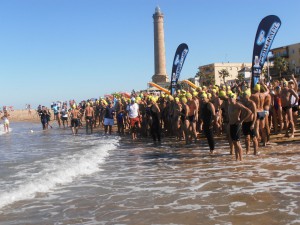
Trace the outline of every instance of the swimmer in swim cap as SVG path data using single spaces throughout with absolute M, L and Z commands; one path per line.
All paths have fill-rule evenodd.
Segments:
M 90 101 L 89 103 L 88 101 L 87 106 L 84 111 L 85 118 L 86 124 L 86 132 L 88 135 L 89 126 L 90 128 L 91 135 L 93 132 L 93 126 L 94 112 L 94 108 L 92 107 Z
M 253 89 L 254 89 L 255 92 L 260 92 L 261 87 L 260 84 L 256 84 Z
M 226 97 L 226 91 L 222 90 L 219 92 L 219 97 L 222 98 Z
M 245 137 L 246 154 L 248 154 L 250 150 L 250 139 L 252 139 L 254 150 L 254 155 L 258 154 L 257 153 L 258 147 L 258 142 L 256 134 L 256 131 L 254 130 L 255 124 L 257 120 L 257 110 L 256 105 L 254 101 L 250 100 L 251 93 L 251 89 L 249 88 L 243 92 L 243 97 L 242 101 L 243 105 L 249 109 L 252 113 L 249 118 L 245 119 L 242 126 L 243 126 L 242 130 Z

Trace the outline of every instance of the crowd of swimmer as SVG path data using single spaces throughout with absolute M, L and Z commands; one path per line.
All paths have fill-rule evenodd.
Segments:
M 117 125 L 117 133 L 123 136 L 128 129 L 132 139 L 152 136 L 154 143 L 161 141 L 162 136 L 172 136 L 179 140 L 183 140 L 187 145 L 198 140 L 200 134 L 205 135 L 212 155 L 215 148 L 215 137 L 225 133 L 230 147 L 230 154 L 235 154 L 236 160 L 243 160 L 243 153 L 240 141 L 242 132 L 244 138 L 247 155 L 250 151 L 250 142 L 253 141 L 253 155 L 257 155 L 259 145 L 266 146 L 270 139 L 271 133 L 278 134 L 284 132 L 287 137 L 294 137 L 295 125 L 298 114 L 298 104 L 299 98 L 297 93 L 298 89 L 297 81 L 293 75 L 290 80 L 275 81 L 267 85 L 262 81 L 255 85 L 252 92 L 248 83 L 244 82 L 233 86 L 219 85 L 202 86 L 195 89 L 179 90 L 173 96 L 165 94 L 135 93 L 127 97 L 115 93 L 112 97 L 83 101 L 77 104 L 73 101 L 68 102 L 71 109 L 67 110 L 67 103 L 63 103 L 60 112 L 56 103 L 52 107 L 55 118 L 60 126 L 68 127 L 70 119 L 73 135 L 77 134 L 84 119 L 86 123 L 86 133 L 92 133 L 95 127 L 104 126 L 105 134 L 112 134 L 112 126 Z M 49 110 L 41 109 L 40 113 L 43 126 L 45 130 L 49 123 Z

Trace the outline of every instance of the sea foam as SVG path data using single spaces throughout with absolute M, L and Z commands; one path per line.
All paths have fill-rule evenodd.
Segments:
M 37 193 L 44 193 L 52 191 L 59 186 L 70 183 L 79 176 L 86 176 L 101 171 L 100 165 L 104 163 L 105 159 L 109 154 L 109 150 L 113 150 L 117 147 L 118 140 L 111 140 L 109 143 L 103 144 L 77 152 L 74 154 L 61 156 L 48 159 L 43 162 L 36 162 L 43 167 L 42 168 L 39 173 L 27 175 L 27 178 L 21 183 L 16 183 L 16 187 L 12 187 L 5 191 L 0 193 L 0 209 L 15 202 L 34 198 Z

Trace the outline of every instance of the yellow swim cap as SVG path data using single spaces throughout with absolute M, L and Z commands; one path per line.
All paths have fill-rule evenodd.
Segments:
M 76 104 L 73 104 L 72 108 L 75 109 L 76 109 Z
M 207 98 L 209 96 L 205 93 L 207 92 L 203 92 L 200 97 L 203 98 Z
M 156 102 L 156 98 L 152 97 L 151 96 L 150 101 L 151 101 L 155 103 Z
M 225 97 L 226 96 L 226 92 L 223 90 L 222 89 L 219 93 L 219 97 Z
M 228 96 L 232 99 L 236 99 L 236 94 L 232 93 Z
M 198 92 L 196 91 L 194 91 L 193 94 L 194 97 L 198 96 Z
M 254 87 L 254 90 L 258 92 L 259 90 L 260 92 L 260 87 L 261 89 L 260 84 L 256 84 Z
M 177 97 L 175 97 L 175 101 L 178 102 L 181 100 Z
M 184 103 L 187 103 L 187 99 L 184 97 L 180 100 Z
M 245 96 L 249 96 L 250 98 L 251 94 L 251 90 L 249 89 L 247 89 L 244 93 Z
M 170 101 L 173 101 L 174 99 L 174 97 L 170 95 L 169 98 Z
M 191 93 L 187 93 L 186 96 L 188 98 L 192 98 L 192 94 Z
M 207 98 L 209 98 L 210 99 L 212 95 L 210 94 L 212 93 L 207 93 Z

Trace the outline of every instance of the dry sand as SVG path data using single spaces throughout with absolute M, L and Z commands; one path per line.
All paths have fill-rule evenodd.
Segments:
M 35 110 L 31 110 L 31 113 L 28 112 L 28 110 L 16 110 L 12 111 L 9 111 L 10 116 L 9 118 L 10 122 L 40 122 L 39 116 Z

